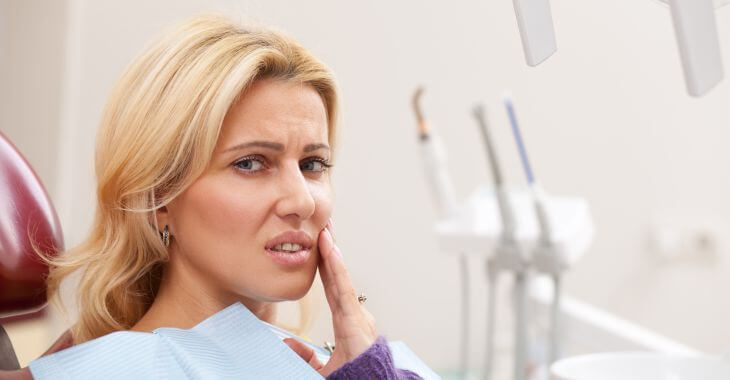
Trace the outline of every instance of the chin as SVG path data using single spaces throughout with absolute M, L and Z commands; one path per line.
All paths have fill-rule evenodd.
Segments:
M 298 300 L 304 297 L 308 293 L 311 288 L 313 281 L 314 277 L 312 276 L 310 280 L 294 286 L 289 287 L 281 292 L 281 297 L 283 301 L 293 301 Z
M 296 301 L 302 298 L 308 293 L 309 289 L 310 288 L 306 288 L 304 289 L 298 289 L 294 291 L 288 292 L 280 295 L 278 301 Z
M 280 282 L 273 288 L 268 289 L 264 294 L 267 302 L 291 301 L 295 301 L 301 299 L 308 293 L 312 286 L 314 279 L 314 274 L 306 276 L 298 276 L 295 278 L 289 279 L 284 283 Z

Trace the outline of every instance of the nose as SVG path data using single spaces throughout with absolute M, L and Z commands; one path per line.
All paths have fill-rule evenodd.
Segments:
M 315 208 L 315 202 L 308 185 L 307 180 L 302 173 L 298 165 L 285 168 L 281 173 L 279 187 L 280 195 L 276 205 L 276 212 L 278 216 L 284 219 L 295 219 L 299 221 L 305 220 L 309 218 L 314 214 Z

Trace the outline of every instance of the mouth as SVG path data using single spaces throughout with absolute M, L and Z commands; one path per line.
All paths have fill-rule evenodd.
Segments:
M 313 245 L 313 240 L 305 231 L 287 231 L 269 240 L 266 244 L 265 249 L 268 255 L 277 263 L 284 266 L 297 266 L 306 263 L 311 255 L 311 249 Z

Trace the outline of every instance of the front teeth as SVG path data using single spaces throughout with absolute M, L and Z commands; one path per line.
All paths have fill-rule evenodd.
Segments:
M 302 250 L 302 246 L 298 244 L 294 243 L 282 243 L 284 244 L 279 244 L 275 246 L 274 245 L 274 250 L 278 251 L 297 252 L 301 250 Z

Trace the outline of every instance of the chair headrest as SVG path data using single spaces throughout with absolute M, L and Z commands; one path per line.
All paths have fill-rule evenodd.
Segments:
M 4 317 L 38 310 L 46 304 L 46 277 L 48 273 L 48 266 L 41 260 L 36 252 L 35 247 L 51 256 L 63 251 L 64 245 L 59 220 L 50 200 L 41 182 L 28 163 L 7 138 L 0 133 L 0 290 L 0 316 Z

